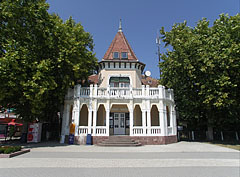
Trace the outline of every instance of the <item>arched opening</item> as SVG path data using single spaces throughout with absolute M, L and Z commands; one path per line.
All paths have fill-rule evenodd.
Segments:
M 139 105 L 136 105 L 134 109 L 133 116 L 134 114 L 134 126 L 142 126 L 142 113 L 141 109 Z
M 167 118 L 167 126 L 170 126 L 171 125 L 170 120 L 170 113 L 169 108 L 170 107 L 166 106 L 166 110 Z
M 160 125 L 159 122 L 159 113 L 158 109 L 156 105 L 153 105 L 151 109 L 151 126 L 159 126 Z
M 80 114 L 80 118 L 79 125 L 82 126 L 88 126 L 88 108 L 86 104 L 84 104 L 81 109 Z
M 97 126 L 105 126 L 106 124 L 106 113 L 104 105 L 101 104 L 98 109 L 97 114 Z

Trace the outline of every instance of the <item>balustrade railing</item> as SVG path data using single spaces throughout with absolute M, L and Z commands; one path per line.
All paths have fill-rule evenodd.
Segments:
M 75 90 L 70 90 L 66 96 L 66 99 L 71 99 L 74 97 L 96 97 L 105 98 L 109 97 L 114 98 L 131 98 L 129 97 L 138 98 L 142 98 L 146 97 L 155 98 L 162 98 L 169 99 L 173 100 L 173 94 L 172 90 L 168 89 L 163 88 L 165 87 L 151 88 L 147 87 L 137 88 L 130 88 L 132 87 L 126 88 L 120 88 L 114 87 L 100 88 L 96 86 L 86 87 L 81 87 L 77 86 L 80 88 L 75 87 Z M 77 90 L 78 92 L 75 91 Z
M 151 127 L 151 130 L 150 128 L 151 135 L 160 135 L 161 133 L 161 128 L 159 127 Z
M 96 129 L 96 136 L 106 136 L 107 135 L 106 132 L 106 126 L 97 126 Z
M 133 129 L 133 135 L 136 136 L 140 136 L 144 134 L 144 132 L 143 127 L 140 126 L 136 127 L 138 126 L 134 126 Z
M 78 134 L 81 135 L 87 135 L 88 133 L 88 126 L 79 126 L 78 130 Z

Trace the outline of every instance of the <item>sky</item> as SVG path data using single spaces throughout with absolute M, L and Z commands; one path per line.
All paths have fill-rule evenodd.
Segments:
M 94 51 L 99 61 L 102 59 L 118 30 L 119 23 L 119 19 L 122 19 L 122 24 L 123 32 L 131 46 L 139 61 L 140 61 L 146 64 L 145 71 L 147 70 L 151 71 L 152 77 L 159 78 L 159 74 L 157 50 L 156 39 L 157 33 L 163 26 L 166 31 L 170 31 L 174 23 L 180 23 L 186 20 L 188 25 L 192 27 L 196 26 L 197 22 L 204 17 L 210 21 L 210 25 L 218 18 L 220 13 L 227 13 L 231 16 L 233 16 L 240 12 L 240 0 L 46 0 L 50 5 L 49 12 L 58 14 L 63 20 L 67 20 L 71 15 L 75 21 L 82 24 L 85 30 L 93 35 L 94 45 L 95 43 Z M 167 52 L 162 42 L 161 44 L 160 52 Z

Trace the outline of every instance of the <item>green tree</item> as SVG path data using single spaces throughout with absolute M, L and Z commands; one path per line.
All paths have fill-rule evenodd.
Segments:
M 7 107 L 14 107 L 19 114 L 26 120 L 32 120 L 36 118 L 43 120 L 56 118 L 64 99 L 67 89 L 82 80 L 86 80 L 91 71 L 95 69 L 97 61 L 93 53 L 93 40 L 90 34 L 84 30 L 81 24 L 75 22 L 71 17 L 64 22 L 60 17 L 54 14 L 48 14 L 49 5 L 43 0 L 17 0 L 13 1 L 9 0 L 3 0 L 0 4 L 0 95 L 0 105 Z
M 159 65 L 162 71 L 161 84 L 165 85 L 174 89 L 176 103 L 180 118 L 180 120 L 186 120 L 191 127 L 195 128 L 202 123 L 209 127 L 220 128 L 226 127 L 229 128 L 237 127 L 237 123 L 239 123 L 240 101 L 240 91 L 239 93 L 240 80 L 240 15 L 230 16 L 223 14 L 222 13 L 210 28 L 209 23 L 210 22 L 205 19 L 200 20 L 194 28 L 187 26 L 187 22 L 176 24 L 172 27 L 171 31 L 167 32 L 162 27 L 161 32 L 162 38 L 166 46 L 171 45 L 173 50 L 169 50 L 161 56 L 163 61 Z

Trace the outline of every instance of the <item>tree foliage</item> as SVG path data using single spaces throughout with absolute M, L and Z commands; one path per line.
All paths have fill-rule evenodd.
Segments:
M 163 62 L 159 63 L 162 73 L 161 83 L 174 89 L 176 104 L 181 120 L 186 120 L 190 124 L 197 126 L 195 122 L 202 122 L 220 128 L 232 125 L 236 127 L 236 123 L 239 123 L 240 103 L 240 71 L 240 14 L 232 16 L 221 14 L 218 19 L 214 21 L 213 25 L 209 27 L 209 22 L 205 19 L 200 20 L 194 28 L 187 26 L 186 22 L 173 25 L 171 31 L 167 32 L 162 28 L 161 30 L 162 38 L 166 46 L 171 45 L 173 50 L 168 50 L 162 57 Z
M 71 17 L 64 22 L 60 17 L 55 14 L 48 14 L 49 5 L 43 0 L 3 0 L 0 4 L 0 95 L 0 105 L 7 107 L 14 107 L 23 118 L 31 120 L 36 118 L 41 119 L 47 118 L 55 116 L 63 102 L 67 89 L 77 83 L 77 81 L 86 79 L 90 73 L 96 66 L 97 61 L 93 53 L 93 40 L 90 34 L 84 30 L 81 24 L 75 22 Z

